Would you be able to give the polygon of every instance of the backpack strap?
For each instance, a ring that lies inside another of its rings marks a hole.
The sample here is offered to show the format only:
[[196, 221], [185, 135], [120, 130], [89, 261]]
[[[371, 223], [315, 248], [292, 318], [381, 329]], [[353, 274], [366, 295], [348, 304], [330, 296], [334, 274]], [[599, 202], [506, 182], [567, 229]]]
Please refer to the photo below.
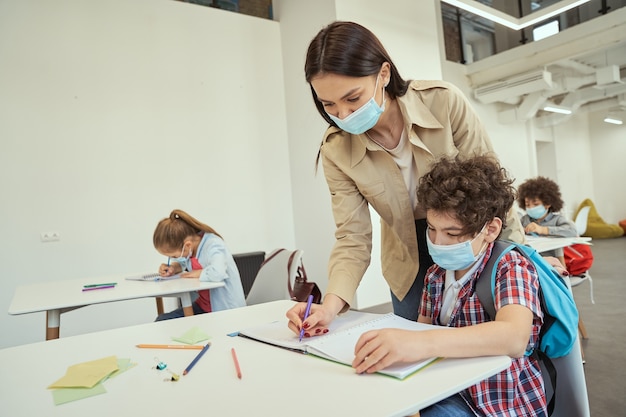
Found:
[[515, 248], [515, 245], [509, 242], [499, 240], [495, 240], [492, 250], [491, 255], [477, 280], [475, 292], [481, 304], [489, 317], [489, 320], [495, 320], [494, 290], [495, 284], [496, 267], [502, 257], [511, 250]]

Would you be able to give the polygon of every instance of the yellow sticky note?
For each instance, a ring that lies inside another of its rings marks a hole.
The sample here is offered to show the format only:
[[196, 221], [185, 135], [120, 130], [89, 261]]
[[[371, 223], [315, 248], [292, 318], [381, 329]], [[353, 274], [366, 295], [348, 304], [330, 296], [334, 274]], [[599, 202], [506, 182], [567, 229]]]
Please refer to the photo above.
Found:
[[68, 367], [65, 375], [53, 383], [47, 388], [90, 388], [94, 386], [104, 378], [119, 369], [116, 356], [111, 356], [100, 359], [77, 364]]

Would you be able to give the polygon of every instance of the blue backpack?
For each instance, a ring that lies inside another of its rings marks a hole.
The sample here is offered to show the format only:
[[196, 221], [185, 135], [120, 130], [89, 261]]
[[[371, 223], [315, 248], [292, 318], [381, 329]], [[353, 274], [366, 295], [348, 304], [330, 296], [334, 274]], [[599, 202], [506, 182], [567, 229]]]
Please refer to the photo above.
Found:
[[[544, 322], [539, 335], [539, 348], [532, 352], [526, 352], [526, 355], [534, 355], [540, 363], [545, 384], [551, 384], [546, 391], [554, 393], [556, 389], [557, 378], [556, 369], [550, 358], [556, 358], [564, 356], [570, 353], [577, 339], [579, 315], [571, 291], [563, 279], [546, 260], [531, 247], [507, 241], [495, 240], [491, 256], [477, 281], [476, 288], [476, 293], [481, 304], [491, 320], [495, 319], [494, 293], [496, 273], [496, 268], [503, 255], [514, 249], [525, 257], [535, 266], [539, 279], [541, 308], [544, 315]], [[552, 414], [555, 404], [554, 394], [548, 400], [548, 415]]]
[[[494, 292], [496, 273], [496, 268], [503, 255], [512, 250], [516, 250], [525, 257], [535, 266], [539, 278], [541, 307], [544, 314], [544, 322], [539, 335], [539, 350], [544, 353], [550, 358], [555, 358], [565, 356], [570, 352], [577, 337], [579, 315], [572, 293], [563, 279], [546, 260], [531, 247], [507, 241], [496, 240], [490, 257], [476, 284], [476, 292], [481, 303], [491, 320], [495, 320]], [[485, 280], [485, 276], [491, 277]], [[533, 352], [527, 352], [528, 356]]]

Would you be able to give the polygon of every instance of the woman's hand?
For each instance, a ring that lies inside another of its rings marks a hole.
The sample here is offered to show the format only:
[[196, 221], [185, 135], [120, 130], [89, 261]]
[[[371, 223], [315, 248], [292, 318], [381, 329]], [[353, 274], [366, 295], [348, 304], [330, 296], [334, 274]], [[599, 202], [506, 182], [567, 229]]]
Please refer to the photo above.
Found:
[[295, 333], [299, 335], [300, 333], [301, 325], [305, 330], [304, 337], [308, 337], [322, 335], [328, 333], [328, 326], [336, 316], [336, 314], [323, 306], [319, 304], [312, 304], [309, 316], [303, 323], [303, 321], [307, 303], [301, 301], [285, 313], [289, 320], [288, 327]]
[[290, 309], [286, 314], [289, 320], [288, 327], [298, 335], [302, 325], [305, 330], [304, 337], [318, 336], [325, 334], [329, 331], [328, 327], [329, 325], [346, 304], [341, 298], [333, 294], [326, 294], [322, 305], [316, 304], [312, 304], [309, 316], [303, 323], [303, 320], [306, 308], [306, 303], [300, 302]]
[[569, 273], [558, 258], [550, 256], [543, 256], [544, 260], [546, 260], [557, 272], [558, 273], [563, 276], [567, 276], [570, 274]]

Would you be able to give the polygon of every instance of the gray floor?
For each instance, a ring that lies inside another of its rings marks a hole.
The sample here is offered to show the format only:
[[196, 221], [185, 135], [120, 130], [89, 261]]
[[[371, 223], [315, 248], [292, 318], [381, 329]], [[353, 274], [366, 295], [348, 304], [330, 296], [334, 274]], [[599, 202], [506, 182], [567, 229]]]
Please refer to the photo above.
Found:
[[597, 239], [593, 241], [594, 263], [590, 270], [593, 282], [595, 304], [591, 304], [588, 282], [574, 288], [574, 296], [589, 337], [582, 342], [586, 362], [585, 369], [591, 413], [592, 417], [610, 417], [626, 415], [626, 391], [623, 378], [626, 374], [626, 359], [624, 354], [626, 345], [626, 328], [624, 321], [626, 314], [626, 304], [624, 300], [626, 293], [626, 237], [612, 239]]
[[[626, 254], [626, 237], [612, 239], [597, 239], [593, 241], [594, 262], [590, 272], [593, 282], [595, 304], [591, 304], [589, 283], [585, 282], [573, 289], [575, 299], [588, 334], [588, 339], [582, 341], [585, 359], [585, 370], [591, 413], [592, 417], [607, 417], [626, 416], [626, 391], [623, 378], [626, 374], [626, 328], [625, 324], [626, 316]], [[390, 303], [366, 309], [366, 311], [385, 313], [392, 310]]]

